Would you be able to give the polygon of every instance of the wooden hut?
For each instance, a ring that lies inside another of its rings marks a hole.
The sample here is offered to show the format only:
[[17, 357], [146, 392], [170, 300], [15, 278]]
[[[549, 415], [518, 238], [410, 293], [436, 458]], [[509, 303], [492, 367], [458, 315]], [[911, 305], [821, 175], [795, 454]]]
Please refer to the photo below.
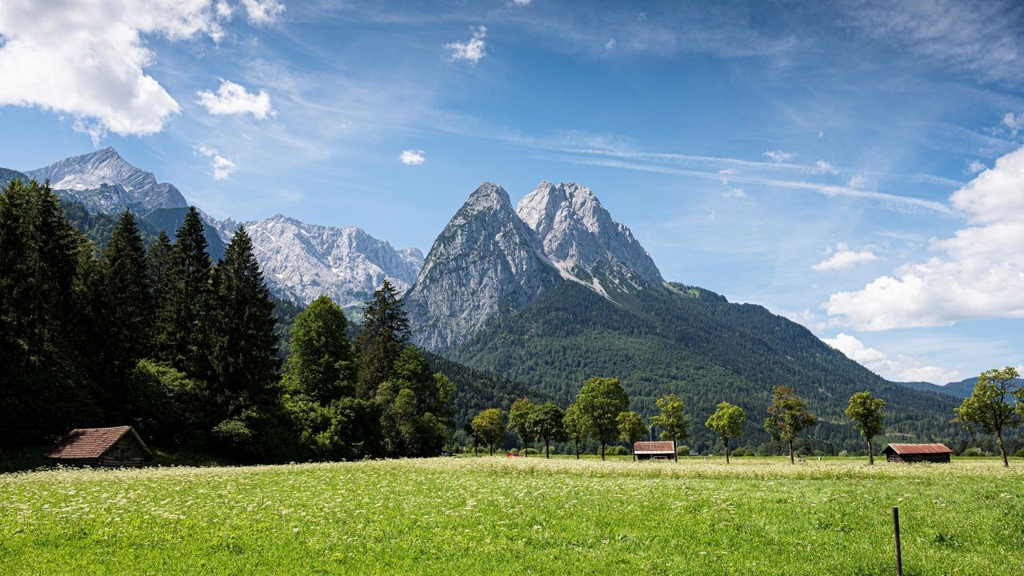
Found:
[[676, 455], [675, 446], [673, 441], [641, 441], [634, 443], [633, 450], [634, 454], [638, 460], [659, 459], [675, 459]]
[[141, 438], [131, 426], [120, 426], [120, 427], [75, 429], [53, 447], [45, 456], [56, 463], [70, 465], [123, 467], [124, 466], [141, 466], [144, 461], [151, 459], [152, 454]]
[[934, 444], [890, 444], [885, 447], [882, 452], [890, 462], [926, 462], [949, 463], [952, 450], [942, 444], [936, 443]]

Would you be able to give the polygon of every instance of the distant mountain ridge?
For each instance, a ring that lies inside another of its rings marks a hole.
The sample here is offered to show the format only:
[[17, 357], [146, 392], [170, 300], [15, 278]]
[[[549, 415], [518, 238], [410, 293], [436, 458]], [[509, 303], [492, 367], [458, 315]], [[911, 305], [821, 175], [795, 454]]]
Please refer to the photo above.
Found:
[[[423, 262], [423, 254], [416, 248], [396, 250], [387, 242], [376, 239], [356, 227], [339, 228], [307, 224], [277, 214], [262, 221], [245, 222], [245, 226], [252, 237], [257, 258], [272, 291], [280, 297], [305, 305], [321, 295], [327, 295], [349, 310], [360, 307], [387, 278], [402, 294], [412, 285]], [[173, 184], [158, 182], [154, 174], [133, 166], [122, 158], [113, 147], [107, 147], [97, 151], [60, 160], [44, 167], [24, 172], [0, 169], [0, 181], [5, 182], [16, 178], [49, 181], [52, 189], [63, 199], [80, 204], [89, 212], [115, 216], [127, 208], [134, 213], [144, 229], [166, 232], [172, 240], [188, 209], [188, 202]], [[227, 244], [240, 224], [230, 218], [220, 221], [200, 210], [210, 255], [215, 260], [222, 257]]]

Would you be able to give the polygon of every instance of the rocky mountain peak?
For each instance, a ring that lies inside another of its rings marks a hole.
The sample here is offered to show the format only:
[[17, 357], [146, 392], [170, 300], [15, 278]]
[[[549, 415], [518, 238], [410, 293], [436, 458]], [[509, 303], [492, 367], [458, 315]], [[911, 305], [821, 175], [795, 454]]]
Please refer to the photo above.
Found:
[[162, 208], [186, 208], [188, 204], [180, 192], [172, 184], [158, 183], [154, 175], [132, 165], [123, 159], [113, 147], [107, 147], [91, 153], [67, 158], [44, 167], [26, 172], [29, 177], [41, 181], [49, 180], [51, 188], [57, 191], [65, 191], [64, 195], [82, 203], [92, 211], [115, 213], [127, 208], [143, 213]]
[[537, 295], [560, 281], [558, 272], [544, 255], [536, 236], [516, 214], [506, 191], [498, 186], [486, 182], [473, 192], [435, 241], [417, 278], [416, 283], [404, 299], [412, 324], [417, 330], [413, 340], [430, 349], [441, 350], [450, 348], [469, 337], [494, 315], [519, 309], [535, 299]]
[[555, 185], [544, 180], [537, 188], [518, 203], [517, 214], [537, 235], [544, 253], [566, 278], [585, 284], [604, 294], [613, 290], [627, 290], [650, 286], [662, 286], [663, 280], [655, 264], [627, 227], [615, 221], [589, 188], [572, 182]]

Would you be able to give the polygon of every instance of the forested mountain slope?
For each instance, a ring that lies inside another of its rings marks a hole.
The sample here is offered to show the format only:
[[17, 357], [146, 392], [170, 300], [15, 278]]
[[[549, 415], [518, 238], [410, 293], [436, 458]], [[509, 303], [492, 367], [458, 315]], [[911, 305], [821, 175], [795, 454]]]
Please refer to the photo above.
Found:
[[756, 305], [729, 303], [724, 297], [703, 289], [667, 283], [668, 291], [646, 290], [617, 297], [616, 303], [575, 283], [565, 283], [541, 295], [535, 302], [514, 314], [493, 318], [483, 331], [448, 355], [474, 368], [499, 374], [556, 397], [573, 396], [589, 376], [619, 377], [632, 398], [633, 408], [647, 415], [656, 412], [655, 399], [671, 392], [684, 398], [697, 440], [714, 441], [702, 424], [718, 402], [727, 401], [742, 406], [748, 415], [741, 444], [765, 442], [769, 440], [761, 427], [773, 386], [792, 385], [821, 420], [810, 437], [837, 450], [850, 443], [855, 447], [859, 441], [843, 413], [851, 394], [867, 390], [887, 401], [886, 434], [922, 439], [960, 437], [962, 429], [949, 423], [958, 400], [950, 396], [913, 390], [885, 380], [828, 346], [803, 327]]

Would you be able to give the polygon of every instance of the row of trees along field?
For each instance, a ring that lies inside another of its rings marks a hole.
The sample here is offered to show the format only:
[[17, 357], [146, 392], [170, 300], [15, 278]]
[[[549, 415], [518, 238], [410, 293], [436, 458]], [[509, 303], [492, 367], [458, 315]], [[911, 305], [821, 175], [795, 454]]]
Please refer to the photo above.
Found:
[[[661, 428], [660, 439], [677, 443], [685, 442], [689, 437], [690, 422], [684, 414], [685, 404], [676, 394], [670, 394], [656, 400], [661, 414], [651, 417], [649, 426], [640, 414], [629, 410], [629, 397], [618, 379], [594, 377], [586, 382], [573, 403], [564, 411], [554, 402], [536, 404], [528, 398], [520, 398], [511, 405], [506, 417], [499, 408], [485, 409], [476, 416], [466, 430], [476, 443], [488, 446], [492, 455], [495, 446], [504, 443], [509, 430], [517, 436], [524, 448], [534, 441], [543, 442], [548, 457], [552, 441], [571, 440], [578, 459], [581, 443], [592, 437], [599, 445], [602, 460], [609, 442], [625, 441], [630, 447], [649, 436], [654, 425]], [[1016, 369], [1009, 367], [1001, 370], [988, 370], [981, 375], [974, 391], [956, 411], [955, 421], [995, 437], [1004, 465], [1008, 466], [1002, 433], [1024, 423], [1024, 390], [1020, 387]], [[800, 433], [815, 424], [817, 418], [807, 410], [807, 403], [789, 385], [774, 388], [763, 426], [775, 441], [785, 442], [790, 462], [794, 462], [794, 442]], [[869, 463], [874, 464], [873, 439], [884, 432], [885, 401], [866, 391], [851, 395], [845, 414], [865, 442]], [[719, 438], [728, 463], [730, 456], [730, 441], [739, 438], [747, 416], [743, 408], [722, 401], [705, 421], [705, 426]], [[1017, 397], [1015, 405], [1009, 397]]]
[[386, 282], [366, 306], [361, 333], [353, 343], [347, 338], [348, 323], [341, 309], [327, 298], [318, 299], [295, 319], [289, 353], [281, 365], [273, 301], [253, 253], [253, 245], [244, 227], [239, 227], [220, 262], [212, 263], [198, 212], [190, 208], [173, 241], [162, 232], [147, 251], [131, 212], [122, 213], [105, 248], [97, 250], [67, 219], [55, 194], [44, 184], [14, 180], [0, 196], [0, 449], [44, 444], [74, 428], [131, 424], [152, 444], [164, 449], [221, 455], [243, 461], [267, 461], [356, 458], [366, 456], [439, 454], [453, 427], [452, 397], [455, 387], [442, 375], [433, 373], [420, 351], [408, 345], [409, 324], [392, 287]]

